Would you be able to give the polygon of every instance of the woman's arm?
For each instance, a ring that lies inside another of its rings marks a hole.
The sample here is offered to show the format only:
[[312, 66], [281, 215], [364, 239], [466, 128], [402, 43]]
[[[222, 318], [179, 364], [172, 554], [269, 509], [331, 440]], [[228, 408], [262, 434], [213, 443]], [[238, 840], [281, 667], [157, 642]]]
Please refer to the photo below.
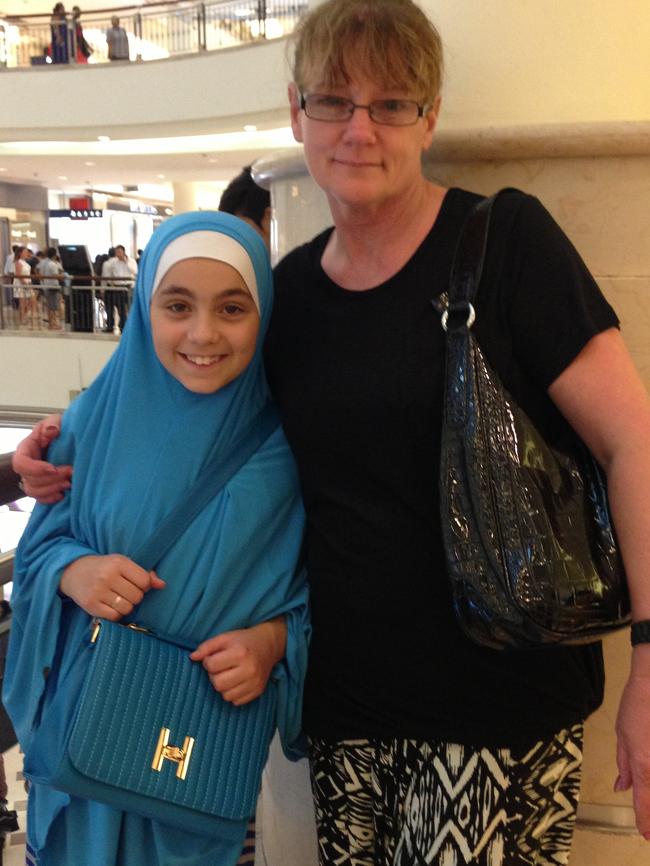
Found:
[[52, 504], [61, 500], [65, 490], [69, 488], [72, 474], [72, 465], [55, 466], [43, 460], [43, 455], [53, 440], [59, 436], [61, 425], [61, 415], [50, 415], [35, 426], [29, 435], [18, 444], [13, 458], [12, 465], [15, 472], [20, 475], [24, 491], [27, 495], [35, 498], [42, 504]]
[[[549, 395], [592, 452], [606, 473], [610, 503], [629, 583], [634, 621], [650, 620], [650, 452], [650, 400], [617, 329], [610, 329], [592, 338], [576, 358], [549, 387]], [[620, 704], [617, 726], [619, 779], [616, 784], [618, 791], [632, 786], [638, 830], [650, 840], [650, 644], [634, 647], [630, 674]]]

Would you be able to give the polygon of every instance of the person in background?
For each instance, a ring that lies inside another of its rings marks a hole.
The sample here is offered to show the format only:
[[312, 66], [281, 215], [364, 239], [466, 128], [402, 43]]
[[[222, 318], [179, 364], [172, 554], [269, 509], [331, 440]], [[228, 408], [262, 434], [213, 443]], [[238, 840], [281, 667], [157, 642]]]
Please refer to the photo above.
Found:
[[19, 247], [14, 258], [14, 270], [13, 291], [14, 299], [18, 301], [19, 321], [20, 326], [27, 325], [32, 328], [35, 326], [35, 317], [36, 311], [35, 294], [32, 288], [31, 269], [29, 262], [31, 251], [26, 247]]
[[94, 260], [93, 265], [94, 272], [97, 277], [101, 277], [104, 263], [115, 255], [115, 251], [113, 247], [110, 247], [107, 253], [98, 253]]
[[271, 205], [269, 192], [256, 184], [252, 177], [250, 166], [246, 166], [229, 184], [222, 194], [219, 204], [219, 210], [238, 216], [259, 232], [268, 248], [270, 244]]
[[130, 53], [128, 37], [125, 29], [120, 26], [119, 17], [113, 16], [111, 20], [111, 27], [106, 32], [106, 38], [108, 49], [108, 54], [109, 60], [113, 61], [130, 60]]
[[49, 247], [47, 251], [46, 256], [39, 266], [39, 273], [41, 277], [41, 286], [44, 293], [48, 319], [48, 330], [61, 330], [60, 315], [63, 272], [63, 267], [54, 259], [57, 254], [55, 247]]
[[3, 275], [9, 275], [13, 276], [14, 272], [14, 262], [15, 256], [19, 249], [20, 249], [20, 245], [13, 245], [11, 251], [7, 254], [4, 265], [3, 270]]
[[75, 55], [76, 63], [88, 64], [88, 60], [93, 50], [85, 38], [83, 32], [83, 28], [80, 20], [81, 14], [80, 6], [73, 6], [72, 10], [75, 45]]
[[65, 8], [63, 2], [57, 2], [54, 7], [50, 21], [51, 39], [51, 46], [50, 55], [53, 63], [58, 64], [67, 64], [69, 61], [69, 39]]
[[13, 245], [11, 250], [6, 257], [3, 268], [4, 286], [3, 290], [5, 303], [10, 306], [15, 306], [16, 304], [13, 293], [13, 277], [15, 273], [15, 257], [20, 248], [20, 245]]
[[[129, 304], [129, 294], [138, 272], [138, 267], [135, 261], [127, 255], [124, 245], [117, 245], [114, 249], [115, 255], [102, 264], [102, 285], [104, 289], [104, 299], [106, 308], [107, 320], [106, 331], [113, 332], [116, 325], [122, 331], [126, 322]], [[115, 321], [115, 309], [117, 309], [119, 321]]]

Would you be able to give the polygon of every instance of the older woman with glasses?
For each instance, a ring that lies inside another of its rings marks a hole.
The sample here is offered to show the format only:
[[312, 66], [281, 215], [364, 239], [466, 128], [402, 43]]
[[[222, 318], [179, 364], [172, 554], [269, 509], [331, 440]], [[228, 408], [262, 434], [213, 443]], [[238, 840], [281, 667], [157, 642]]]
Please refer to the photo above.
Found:
[[[313, 634], [304, 705], [304, 725], [309, 738], [321, 862], [390, 866], [476, 863], [492, 866], [567, 863], [579, 790], [583, 721], [603, 699], [602, 655], [598, 644], [521, 653], [499, 653], [472, 644], [460, 631], [452, 608], [439, 522], [438, 480], [445, 337], [431, 302], [447, 289], [455, 244], [478, 195], [428, 182], [421, 172], [421, 154], [432, 142], [440, 105], [442, 50], [439, 33], [412, 0], [328, 0], [303, 19], [294, 38], [293, 81], [289, 90], [293, 135], [302, 142], [309, 171], [328, 198], [334, 226], [287, 256], [276, 269], [276, 303], [267, 348], [267, 370], [299, 468], [308, 520], [307, 558], [312, 590]], [[571, 424], [608, 472], [611, 498], [632, 586], [637, 620], [650, 618], [650, 558], [644, 540], [650, 528], [650, 405], [621, 341], [616, 317], [572, 246], [537, 199], [514, 191], [500, 199], [494, 215], [484, 278], [477, 304], [477, 325], [483, 347], [522, 406], [531, 411], [551, 440]], [[621, 786], [629, 785], [632, 761], [640, 830], [650, 831], [650, 792], [643, 789], [641, 756], [650, 721], [650, 689], [640, 675], [649, 668], [648, 646], [639, 646], [621, 718]]]
[[[288, 255], [276, 269], [276, 301], [266, 349], [267, 371], [300, 472], [307, 517], [306, 553], [311, 589], [313, 632], [304, 704], [322, 866], [412, 866], [416, 864], [515, 866], [567, 863], [580, 784], [583, 721], [603, 700], [603, 665], [599, 644], [503, 654], [470, 643], [454, 620], [440, 527], [438, 489], [440, 431], [443, 406], [444, 335], [431, 301], [447, 290], [456, 241], [479, 195], [429, 182], [421, 172], [421, 154], [431, 145], [440, 106], [442, 51], [440, 34], [413, 0], [326, 0], [308, 13], [294, 35], [293, 83], [289, 87], [292, 129], [303, 148], [310, 174], [327, 195], [334, 226]], [[536, 198], [514, 191], [501, 198], [494, 214], [483, 280], [476, 306], [481, 345], [513, 395], [551, 439], [574, 427], [604, 468], [632, 592], [635, 620], [650, 620], [650, 451], [650, 404], [618, 333], [618, 320], [571, 244]], [[638, 644], [619, 718], [619, 788], [634, 784], [639, 829], [650, 836], [650, 645]], [[15, 468], [34, 470], [27, 456], [37, 454], [38, 432], [34, 433]], [[67, 477], [65, 468], [35, 489], [56, 497], [54, 479]]]

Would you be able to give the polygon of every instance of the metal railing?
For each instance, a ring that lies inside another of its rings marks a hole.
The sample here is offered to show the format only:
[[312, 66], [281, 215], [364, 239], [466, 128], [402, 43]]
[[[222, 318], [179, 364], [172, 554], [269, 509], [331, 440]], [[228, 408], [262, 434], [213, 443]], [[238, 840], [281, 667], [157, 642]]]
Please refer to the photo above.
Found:
[[55, 302], [51, 302], [47, 295], [52, 293], [51, 286], [42, 286], [38, 278], [33, 277], [19, 287], [23, 296], [29, 293], [29, 297], [16, 297], [12, 276], [4, 277], [0, 307], [0, 331], [19, 331], [27, 333], [38, 331], [97, 333], [106, 332], [120, 334], [130, 310], [132, 287], [125, 279], [124, 285], [115, 285], [116, 280], [98, 277], [62, 277], [61, 292], [55, 292]]
[[209, 2], [179, 0], [136, 7], [122, 7], [85, 13], [76, 21], [69, 14], [57, 20], [45, 15], [0, 16], [0, 69], [54, 64], [79, 66], [109, 62], [106, 34], [111, 27], [112, 18], [117, 16], [128, 40], [128, 56], [123, 62], [161, 59], [279, 38], [291, 32], [308, 6], [308, 0], [213, 0]]

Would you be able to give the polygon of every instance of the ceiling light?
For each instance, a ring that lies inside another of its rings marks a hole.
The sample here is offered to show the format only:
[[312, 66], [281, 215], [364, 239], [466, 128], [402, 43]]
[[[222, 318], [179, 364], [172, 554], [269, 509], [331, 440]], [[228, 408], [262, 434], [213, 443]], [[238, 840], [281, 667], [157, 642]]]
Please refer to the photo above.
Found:
[[111, 140], [109, 136], [103, 135], [99, 135], [98, 137], [97, 135], [97, 140], [101, 142], [108, 142]]
[[158, 174], [156, 175], [158, 179], [164, 179], [165, 177], [165, 175], [163, 174]]
[[0, 167], [0, 172], [6, 172], [9, 170], [5, 167]]
[[58, 175], [58, 179], [63, 181], [67, 181], [68, 179], [68, 177], [66, 176], [61, 176], [63, 175], [59, 176]]
[[85, 161], [85, 165], [88, 166], [93, 166], [96, 164], [92, 161]]
[[249, 132], [249, 133], [258, 131], [257, 130], [257, 126], [252, 124], [248, 124], [243, 126], [243, 128], [245, 132]]

